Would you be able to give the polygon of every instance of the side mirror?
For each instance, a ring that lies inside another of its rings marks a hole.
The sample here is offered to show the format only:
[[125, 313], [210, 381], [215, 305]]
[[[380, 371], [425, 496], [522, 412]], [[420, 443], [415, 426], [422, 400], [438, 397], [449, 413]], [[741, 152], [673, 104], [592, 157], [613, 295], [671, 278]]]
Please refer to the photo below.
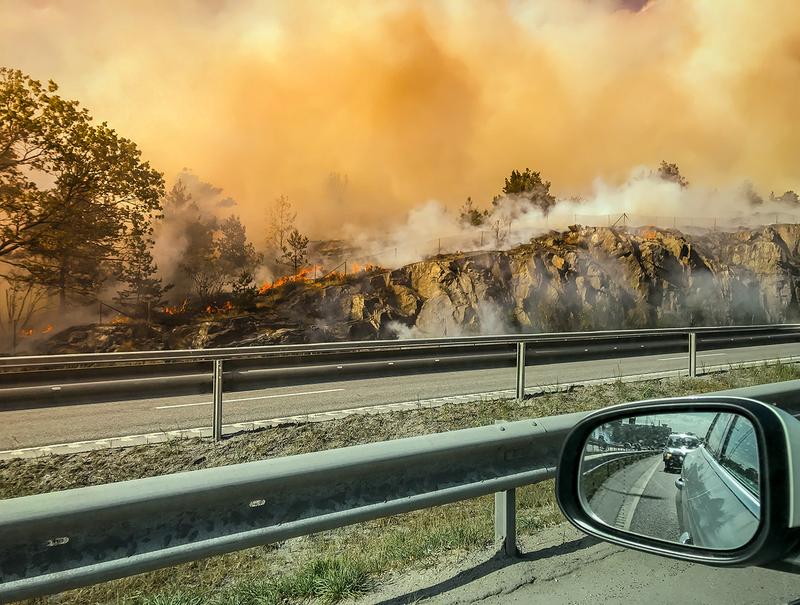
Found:
[[[733, 397], [700, 396], [622, 404], [595, 412], [578, 423], [565, 440], [556, 476], [557, 499], [562, 512], [578, 529], [601, 539], [642, 551], [700, 563], [730, 566], [766, 565], [787, 558], [800, 543], [800, 491], [796, 491], [795, 475], [800, 467], [800, 421], [776, 407], [753, 400]], [[622, 446], [601, 451], [595, 444], [601, 441]], [[650, 445], [637, 450], [624, 445], [638, 441]]]

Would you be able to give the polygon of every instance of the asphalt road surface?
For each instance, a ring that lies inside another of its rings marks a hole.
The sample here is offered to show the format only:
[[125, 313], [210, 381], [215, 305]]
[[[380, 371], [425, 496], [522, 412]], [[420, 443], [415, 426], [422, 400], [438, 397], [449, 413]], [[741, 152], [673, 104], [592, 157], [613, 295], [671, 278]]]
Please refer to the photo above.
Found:
[[455, 552], [397, 572], [374, 592], [357, 601], [356, 605], [464, 605], [471, 602], [486, 605], [640, 605], [777, 605], [800, 599], [800, 575], [756, 567], [742, 568], [711, 567], [638, 552], [587, 537], [566, 523], [517, 538], [523, 556], [516, 559], [496, 556], [495, 547], [476, 552]]
[[672, 542], [677, 541], [680, 534], [678, 523], [675, 498], [677, 490], [674, 484], [676, 475], [664, 472], [660, 453], [629, 464], [615, 472], [602, 483], [590, 500], [592, 511], [605, 522], [620, 529]]
[[[503, 368], [348, 380], [227, 393], [224, 397], [224, 423], [233, 423], [451, 396], [475, 394], [513, 389], [515, 378], [514, 368]], [[0, 450], [210, 426], [212, 411], [210, 395], [192, 395], [157, 399], [137, 398], [134, 393], [129, 401], [0, 411]], [[600, 360], [531, 366], [527, 368], [527, 387], [543, 385], [683, 369], [688, 365], [685, 354], [634, 357], [617, 360]], [[698, 367], [796, 356], [800, 351], [800, 344], [786, 344], [699, 352]]]

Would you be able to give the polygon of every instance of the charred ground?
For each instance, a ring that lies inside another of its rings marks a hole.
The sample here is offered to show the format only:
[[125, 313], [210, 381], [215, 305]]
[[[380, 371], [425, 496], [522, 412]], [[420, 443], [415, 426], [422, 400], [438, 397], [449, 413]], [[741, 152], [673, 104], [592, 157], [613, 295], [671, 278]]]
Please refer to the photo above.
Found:
[[115, 319], [108, 323], [74, 326], [40, 342], [37, 349], [50, 353], [89, 352], [142, 349], [193, 348], [491, 333], [631, 328], [796, 321], [800, 315], [800, 225], [773, 225], [759, 229], [689, 235], [673, 230], [654, 228], [630, 229], [574, 226], [564, 232], [550, 232], [508, 251], [468, 252], [437, 256], [392, 270], [369, 266], [347, 276], [337, 273], [316, 280], [306, 274], [268, 289], [245, 305], [226, 301], [214, 308], [193, 308], [191, 304], [154, 311], [150, 322]]

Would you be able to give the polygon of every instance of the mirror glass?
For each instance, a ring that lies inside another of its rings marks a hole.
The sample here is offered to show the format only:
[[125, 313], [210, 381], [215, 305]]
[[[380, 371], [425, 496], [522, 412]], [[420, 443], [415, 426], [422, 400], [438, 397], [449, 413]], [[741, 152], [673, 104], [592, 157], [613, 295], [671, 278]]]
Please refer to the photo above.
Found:
[[596, 519], [617, 529], [665, 541], [713, 549], [728, 550], [742, 547], [754, 536], [760, 521], [759, 445], [752, 423], [743, 416], [727, 412], [694, 412], [635, 416], [604, 424], [595, 429], [584, 446], [579, 484], [583, 505]]

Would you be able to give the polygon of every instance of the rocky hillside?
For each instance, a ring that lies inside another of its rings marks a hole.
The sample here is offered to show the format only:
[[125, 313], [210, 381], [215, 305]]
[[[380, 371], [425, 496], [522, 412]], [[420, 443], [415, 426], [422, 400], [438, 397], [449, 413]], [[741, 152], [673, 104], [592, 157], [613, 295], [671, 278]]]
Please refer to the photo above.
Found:
[[189, 317], [183, 323], [125, 324], [78, 326], [59, 333], [39, 347], [48, 352], [104, 351], [109, 350], [210, 347], [338, 340], [454, 335], [522, 331], [526, 332], [796, 321], [800, 316], [800, 225], [775, 225], [760, 229], [689, 236], [673, 230], [572, 227], [564, 233], [550, 232], [512, 250], [443, 255], [392, 270], [364, 272], [333, 283], [295, 282], [268, 291], [250, 310]]

